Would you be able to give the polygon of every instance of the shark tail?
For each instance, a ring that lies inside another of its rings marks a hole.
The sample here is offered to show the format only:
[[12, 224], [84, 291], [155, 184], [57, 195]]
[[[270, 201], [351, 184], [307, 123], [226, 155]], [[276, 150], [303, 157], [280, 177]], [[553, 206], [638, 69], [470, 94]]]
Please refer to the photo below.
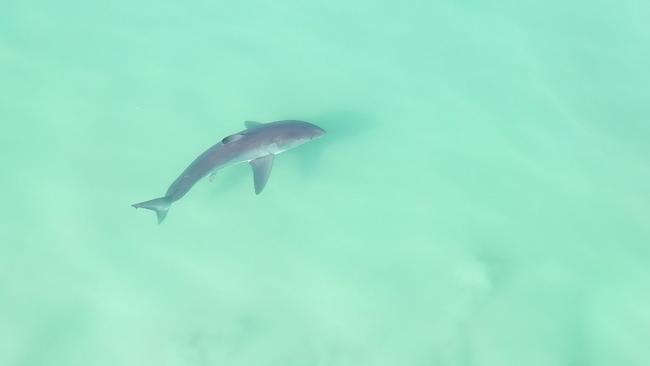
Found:
[[164, 220], [168, 212], [169, 208], [172, 203], [171, 197], [167, 196], [158, 198], [131, 205], [136, 208], [142, 208], [151, 210], [156, 213], [159, 224]]

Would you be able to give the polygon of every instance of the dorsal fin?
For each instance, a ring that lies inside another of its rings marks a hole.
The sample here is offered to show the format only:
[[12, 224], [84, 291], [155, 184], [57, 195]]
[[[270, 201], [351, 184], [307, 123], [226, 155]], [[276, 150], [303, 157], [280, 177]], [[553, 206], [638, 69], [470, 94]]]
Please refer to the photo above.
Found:
[[244, 136], [241, 134], [233, 134], [222, 139], [222, 143], [225, 144], [227, 144], [238, 140], [242, 138]]
[[262, 125], [264, 124], [259, 122], [253, 121], [245, 121], [244, 123], [247, 129], [248, 128], [254, 128]]

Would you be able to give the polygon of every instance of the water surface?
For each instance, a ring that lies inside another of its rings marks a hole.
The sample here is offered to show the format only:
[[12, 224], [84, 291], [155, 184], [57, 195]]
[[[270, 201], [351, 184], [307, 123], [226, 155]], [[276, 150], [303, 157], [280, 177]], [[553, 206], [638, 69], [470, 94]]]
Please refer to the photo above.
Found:
[[[649, 125], [650, 44], [649, 3], [635, 0], [583, 2], [390, 1], [178, 2], [133, 1], [89, 2], [74, 0], [47, 2], [8, 0], [0, 15], [0, 102], [3, 209], [0, 213], [0, 365], [59, 365], [648, 365], [650, 332]], [[227, 135], [242, 129], [244, 120], [269, 121], [300, 118], [326, 128], [328, 136], [278, 157], [265, 192], [255, 196], [249, 166], [238, 166], [221, 172], [212, 183], [202, 182], [174, 206], [160, 227], [151, 213], [131, 208], [130, 204], [159, 196], [195, 156]]]

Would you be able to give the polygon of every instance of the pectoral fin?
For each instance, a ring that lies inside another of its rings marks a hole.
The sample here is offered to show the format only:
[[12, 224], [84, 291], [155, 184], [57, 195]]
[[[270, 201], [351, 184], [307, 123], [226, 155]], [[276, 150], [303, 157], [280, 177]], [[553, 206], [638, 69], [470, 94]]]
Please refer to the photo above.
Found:
[[222, 139], [222, 143], [225, 144], [232, 143], [232, 142], [240, 140], [244, 136], [241, 134], [235, 134], [226, 137]]
[[263, 123], [258, 122], [254, 121], [245, 121], [244, 123], [247, 129], [248, 128], [254, 128], [262, 125]]
[[253, 170], [254, 178], [255, 193], [257, 194], [261, 193], [265, 186], [267, 182], [271, 172], [274, 157], [273, 153], [253, 160], [249, 162]]

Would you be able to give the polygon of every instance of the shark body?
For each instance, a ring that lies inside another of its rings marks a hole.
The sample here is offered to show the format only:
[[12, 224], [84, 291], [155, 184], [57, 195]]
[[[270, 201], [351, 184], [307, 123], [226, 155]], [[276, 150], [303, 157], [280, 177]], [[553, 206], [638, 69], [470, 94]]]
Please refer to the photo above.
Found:
[[270, 174], [275, 155], [303, 144], [324, 135], [325, 131], [319, 127], [307, 122], [292, 120], [284, 120], [275, 122], [263, 123], [247, 121], [245, 130], [226, 137], [208, 149], [196, 158], [178, 177], [169, 187], [164, 196], [132, 205], [136, 208], [143, 208], [155, 211], [159, 224], [164, 220], [172, 203], [180, 199], [200, 180], [208, 175], [212, 177], [215, 172], [223, 168], [237, 164], [247, 162], [252, 166], [256, 194], [262, 193]]

